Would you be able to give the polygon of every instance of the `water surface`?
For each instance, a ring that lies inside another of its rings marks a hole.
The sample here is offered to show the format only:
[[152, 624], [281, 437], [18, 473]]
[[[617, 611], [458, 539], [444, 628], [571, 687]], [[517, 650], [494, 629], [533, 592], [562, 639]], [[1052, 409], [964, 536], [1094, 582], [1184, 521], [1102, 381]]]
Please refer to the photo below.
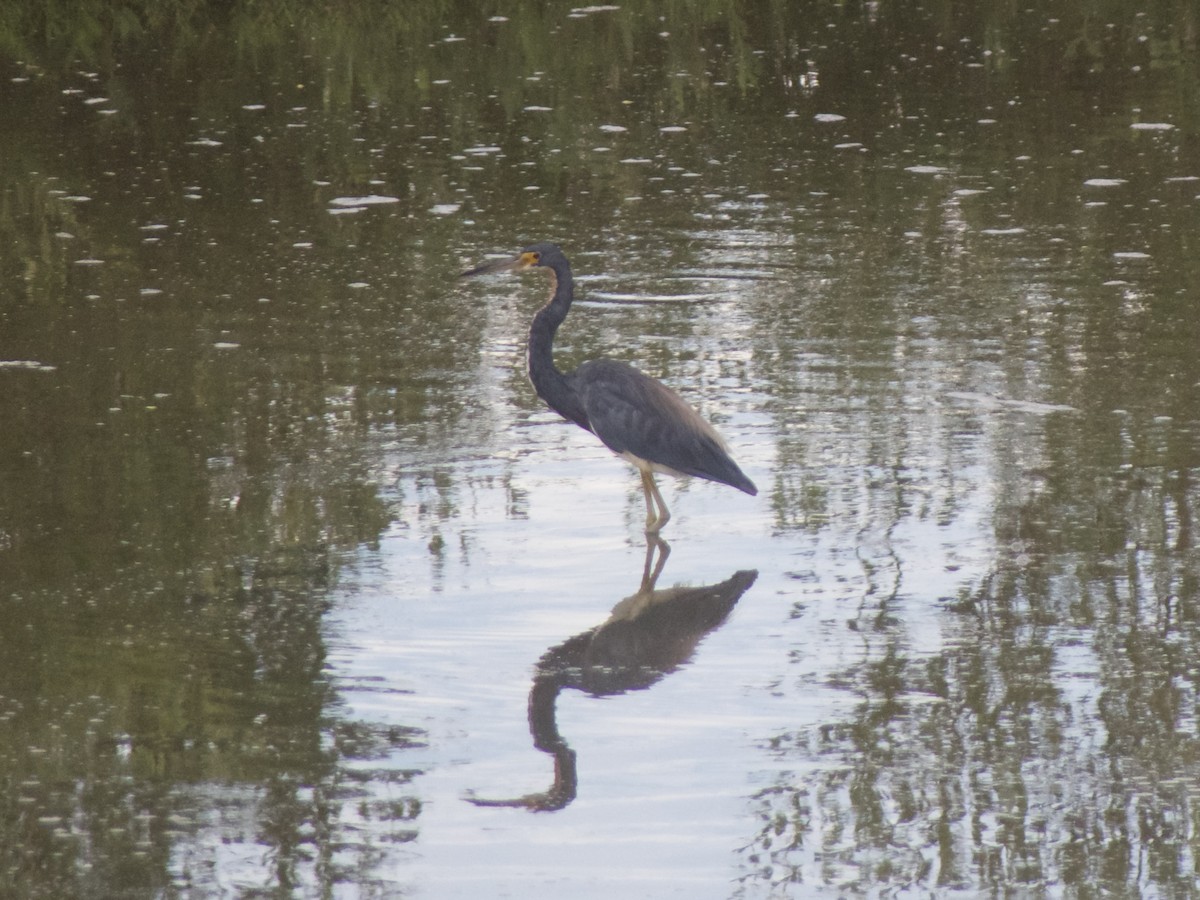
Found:
[[[24, 896], [657, 897], [1190, 895], [1197, 877], [1197, 488], [1200, 411], [1196, 13], [1187, 3], [1117, 13], [1081, 0], [1054, 9], [690, 3], [661, 12], [603, 5], [303, 11], [280, 3], [171, 17], [150, 7], [17, 10], [1, 31], [0, 241], [0, 604], [0, 891]], [[592, 438], [543, 408], [524, 378], [524, 329], [546, 290], [540, 278], [458, 282], [467, 266], [544, 238], [564, 245], [582, 295], [558, 340], [560, 366], [612, 355], [665, 380], [719, 425], [760, 492], [756, 499], [707, 482], [667, 482], [669, 556], [651, 585], [637, 476]]]

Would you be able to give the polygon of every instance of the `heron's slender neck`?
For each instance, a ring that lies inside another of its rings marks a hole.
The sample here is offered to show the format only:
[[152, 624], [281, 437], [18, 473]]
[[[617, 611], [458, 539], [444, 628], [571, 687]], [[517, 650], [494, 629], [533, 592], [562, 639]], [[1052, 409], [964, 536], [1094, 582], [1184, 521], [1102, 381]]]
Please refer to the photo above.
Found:
[[585, 428], [589, 428], [587, 417], [577, 396], [568, 379], [554, 364], [552, 350], [555, 334], [569, 312], [573, 297], [573, 278], [569, 263], [565, 258], [558, 258], [548, 264], [554, 278], [552, 298], [535, 315], [530, 328], [528, 347], [528, 373], [537, 393], [549, 406], [561, 415]]

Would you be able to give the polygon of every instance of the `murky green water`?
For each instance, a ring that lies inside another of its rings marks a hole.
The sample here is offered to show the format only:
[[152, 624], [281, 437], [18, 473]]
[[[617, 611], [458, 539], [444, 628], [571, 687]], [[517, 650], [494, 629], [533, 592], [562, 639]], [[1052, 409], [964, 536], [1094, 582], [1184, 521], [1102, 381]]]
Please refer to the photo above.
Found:
[[[0, 895], [51, 897], [421, 897], [1192, 896], [1200, 868], [1200, 561], [1193, 529], [1200, 496], [1200, 19], [1184, 0], [1139, 10], [1076, 0], [1047, 7], [801, 3], [595, 7], [410, 3], [316, 9], [279, 1], [209, 10], [162, 4], [14, 4], [0, 29]], [[463, 267], [544, 238], [565, 246], [583, 294], [559, 339], [561, 366], [609, 354], [665, 380], [719, 424], [760, 493], [756, 499], [710, 483], [668, 483], [670, 554], [655, 585], [644, 584], [643, 508], [637, 476], [592, 438], [543, 409], [524, 378], [524, 332], [545, 288], [528, 280], [457, 281]]]

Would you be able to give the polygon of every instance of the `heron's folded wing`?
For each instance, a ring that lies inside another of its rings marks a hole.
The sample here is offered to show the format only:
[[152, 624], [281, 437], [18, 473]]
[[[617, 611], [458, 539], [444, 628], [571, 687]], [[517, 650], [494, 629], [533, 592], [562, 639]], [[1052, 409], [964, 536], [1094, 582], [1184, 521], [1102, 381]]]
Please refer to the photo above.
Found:
[[664, 385], [626, 364], [610, 360], [599, 360], [583, 364], [571, 376], [574, 388], [581, 399], [594, 433], [615, 453], [630, 455], [667, 470], [725, 483], [751, 493], [755, 492], [754, 486], [731, 459], [720, 434], [680, 397]]

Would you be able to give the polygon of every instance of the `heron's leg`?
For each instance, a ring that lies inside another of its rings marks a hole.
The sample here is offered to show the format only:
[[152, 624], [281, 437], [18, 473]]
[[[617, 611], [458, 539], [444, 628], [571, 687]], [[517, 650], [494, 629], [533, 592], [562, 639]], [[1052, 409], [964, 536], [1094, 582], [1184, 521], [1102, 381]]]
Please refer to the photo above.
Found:
[[[670, 519], [670, 513], [654, 480], [653, 474], [647, 471], [643, 471], [642, 476], [648, 511], [646, 532], [652, 534], [657, 534], [667, 523]], [[652, 508], [652, 500], [657, 507], [657, 515]]]
[[651, 534], [654, 530], [653, 527], [657, 517], [653, 502], [653, 496], [654, 486], [651, 474], [647, 471], [639, 469], [647, 511], [646, 526], [646, 532]]

